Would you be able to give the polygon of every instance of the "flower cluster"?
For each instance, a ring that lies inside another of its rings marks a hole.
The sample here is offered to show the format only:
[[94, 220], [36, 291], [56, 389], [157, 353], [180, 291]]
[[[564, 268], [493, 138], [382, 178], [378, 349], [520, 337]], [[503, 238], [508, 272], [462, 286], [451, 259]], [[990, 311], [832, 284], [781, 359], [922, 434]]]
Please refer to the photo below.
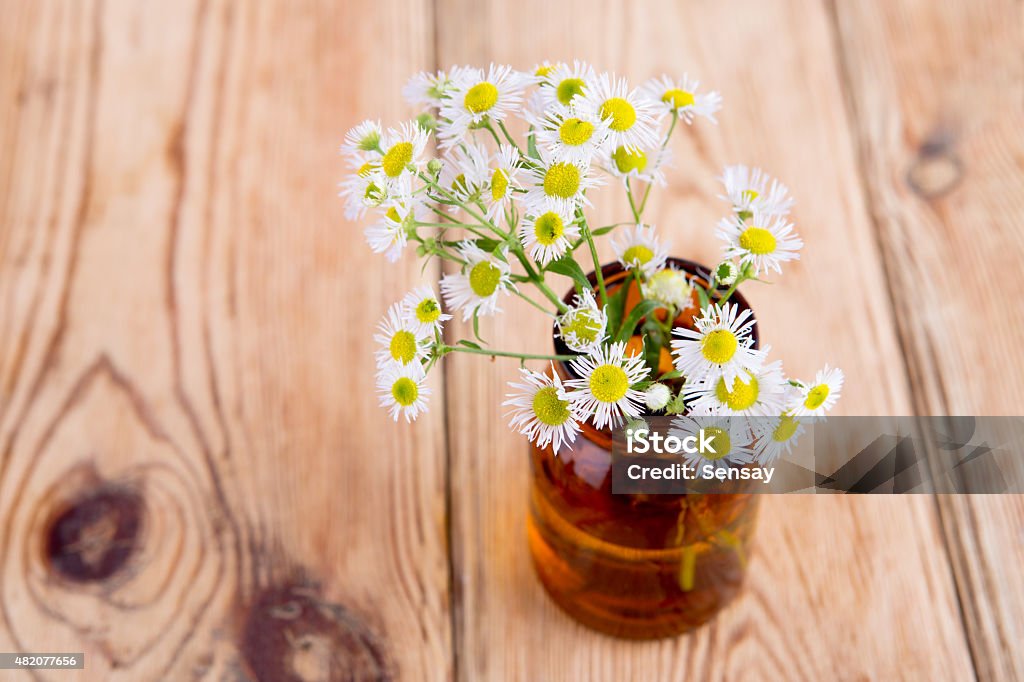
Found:
[[[443, 259], [452, 265], [439, 283], [444, 305], [432, 286], [419, 286], [387, 311], [376, 333], [379, 399], [395, 419], [413, 420], [427, 408], [426, 374], [448, 353], [460, 352], [549, 362], [542, 372], [523, 367], [507, 398], [511, 427], [541, 447], [569, 446], [587, 422], [599, 429], [618, 426], [647, 414], [778, 417], [744, 461], [776, 458], [800, 429], [797, 418], [821, 416], [834, 405], [843, 383], [842, 371], [825, 366], [811, 383], [787, 379], [779, 361], [768, 361], [769, 348], [758, 348], [751, 311], [730, 299], [739, 285], [797, 260], [803, 244], [788, 216], [793, 203], [787, 188], [758, 169], [727, 167], [721, 179], [729, 212], [714, 232], [724, 242], [723, 260], [706, 274], [684, 271], [668, 258], [669, 243], [642, 219], [652, 188], [664, 184], [673, 131], [702, 119], [713, 124], [722, 99], [689, 76], [657, 78], [635, 89], [625, 79], [579, 62], [538, 65], [529, 73], [496, 64], [485, 69], [462, 67], [414, 76], [402, 91], [409, 102], [423, 110], [415, 119], [386, 129], [375, 121], [365, 121], [347, 133], [341, 150], [353, 171], [340, 187], [348, 219], [360, 219], [371, 209], [378, 218], [365, 232], [370, 248], [394, 263], [412, 245], [418, 257]], [[479, 318], [499, 314], [503, 298], [519, 296], [551, 317], [557, 338], [571, 353], [550, 355], [491, 349], [479, 336]], [[622, 187], [632, 213], [626, 221], [592, 227], [590, 194], [609, 182]], [[627, 277], [606, 286], [594, 241], [606, 234]], [[473, 327], [475, 339], [447, 340], [443, 326], [456, 312]], [[551, 276], [567, 278], [577, 289], [570, 303], [559, 298], [547, 282]], [[594, 273], [589, 280], [573, 256], [580, 248], [593, 263]], [[567, 362], [567, 378], [555, 370], [554, 361]], [[751, 442], [748, 434], [734, 434], [736, 442]]]

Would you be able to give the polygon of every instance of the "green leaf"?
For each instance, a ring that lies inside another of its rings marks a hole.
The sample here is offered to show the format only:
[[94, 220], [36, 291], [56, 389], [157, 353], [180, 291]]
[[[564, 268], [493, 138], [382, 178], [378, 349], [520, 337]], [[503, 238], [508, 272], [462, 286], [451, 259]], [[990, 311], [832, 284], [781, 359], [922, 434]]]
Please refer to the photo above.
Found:
[[707, 290], [703, 287], [699, 285], [694, 285], [698, 295], [699, 303], [700, 307], [702, 310], [708, 307], [710, 302], [709, 297]]
[[678, 378], [682, 376], [682, 373], [678, 370], [672, 370], [661, 375], [658, 379], [658, 381], [663, 381]]
[[527, 134], [527, 155], [539, 161], [541, 158], [536, 145], [536, 137], [533, 126], [530, 126]]
[[608, 318], [608, 329], [610, 332], [613, 330], [617, 331], [621, 325], [625, 303], [630, 284], [635, 276], [632, 270], [615, 293], [609, 295], [606, 305]]
[[569, 253], [550, 263], [546, 269], [549, 271], [569, 277], [573, 280], [578, 293], [593, 286], [589, 282], [581, 267]]
[[493, 253], [495, 249], [497, 249], [504, 245], [505, 241], [501, 240], [487, 238], [475, 239], [476, 246], [482, 250], [489, 253]]
[[598, 228], [591, 231], [592, 236], [601, 236], [609, 233], [618, 227], [617, 225], [610, 225], [604, 227]]
[[645, 317], [662, 305], [656, 300], [643, 300], [632, 309], [621, 325], [614, 337], [613, 341], [627, 341], [632, 335], [641, 318]]
[[474, 342], [470, 341], [466, 339], [462, 339], [457, 342], [457, 345], [460, 345], [477, 350], [483, 350], [481, 346]]
[[656, 375], [660, 362], [661, 356], [660, 351], [662, 347], [661, 343], [652, 335], [649, 334], [644, 337], [644, 361], [652, 376]]

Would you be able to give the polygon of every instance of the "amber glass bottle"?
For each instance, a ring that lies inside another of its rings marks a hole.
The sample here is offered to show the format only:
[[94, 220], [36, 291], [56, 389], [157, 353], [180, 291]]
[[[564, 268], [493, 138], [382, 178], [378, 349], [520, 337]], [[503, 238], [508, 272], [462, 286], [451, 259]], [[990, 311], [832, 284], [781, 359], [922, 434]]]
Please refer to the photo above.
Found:
[[[686, 632], [708, 621], [738, 593], [746, 571], [757, 506], [756, 494], [613, 495], [611, 480], [611, 432], [586, 426], [572, 449], [555, 456], [551, 449], [531, 447], [532, 482], [528, 528], [529, 545], [537, 574], [554, 601], [582, 624], [612, 635], [638, 639], [664, 637]], [[689, 261], [670, 258], [670, 264], [685, 271], [693, 280], [705, 284], [699, 273], [708, 271]], [[610, 294], [626, 275], [616, 263], [602, 269]], [[673, 322], [677, 326], [691, 325], [693, 309]], [[747, 301], [735, 294], [733, 299], [744, 309]], [[557, 370], [567, 377], [571, 376], [567, 364]], [[557, 353], [568, 352], [556, 342]]]

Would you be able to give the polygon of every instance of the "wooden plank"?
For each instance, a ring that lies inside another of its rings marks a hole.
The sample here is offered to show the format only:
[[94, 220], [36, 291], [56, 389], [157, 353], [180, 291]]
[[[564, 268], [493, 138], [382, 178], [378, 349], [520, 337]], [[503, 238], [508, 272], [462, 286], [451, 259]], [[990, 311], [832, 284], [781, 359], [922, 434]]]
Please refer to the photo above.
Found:
[[[1020, 258], [1024, 245], [1024, 112], [1021, 107], [1024, 78], [1021, 44], [1022, 10], [1019, 1], [969, 3], [909, 1], [887, 3], [835, 3], [835, 9], [857, 141], [897, 315], [915, 391], [914, 404], [922, 414], [1018, 415], [1024, 395], [1024, 357], [1018, 349], [1024, 329], [1024, 310], [1007, 294], [1024, 286]], [[979, 679], [1015, 679], [1024, 678], [1024, 653], [1017, 644], [1023, 640], [1024, 583], [1018, 569], [1024, 559], [1019, 530], [1024, 520], [1024, 507], [1019, 496], [940, 496], [940, 506]]]
[[[515, 364], [457, 357], [448, 364], [457, 668], [462, 679], [687, 679], [752, 678], [819, 679], [968, 678], [973, 672], [932, 498], [925, 496], [879, 499], [785, 497], [765, 499], [756, 557], [746, 592], [711, 625], [685, 638], [642, 644], [614, 640], [577, 627], [550, 602], [532, 574], [524, 535], [528, 468], [525, 442], [505, 429], [498, 404]], [[839, 81], [828, 12], [817, 3], [795, 0], [760, 3], [756, 13], [740, 3], [683, 3], [547, 2], [491, 3], [439, 0], [438, 55], [440, 64], [507, 62], [524, 69], [543, 59], [584, 59], [640, 81], [663, 72], [697, 74], [706, 85], [722, 90], [726, 102], [718, 127], [695, 125], [679, 144], [669, 187], [652, 205], [650, 218], [672, 236], [677, 254], [708, 262], [718, 255], [712, 228], [721, 211], [714, 179], [726, 163], [758, 164], [787, 182], [798, 199], [795, 219], [807, 244], [805, 258], [772, 287], [746, 288], [761, 321], [763, 336], [794, 375], [807, 375], [825, 361], [840, 364], [849, 374], [840, 411], [846, 414], [909, 414], [911, 405], [883, 276], [862, 189]], [[549, 328], [529, 307], [512, 302], [495, 322], [483, 325], [483, 336], [509, 347], [549, 348]], [[624, 213], [622, 202], [601, 200], [595, 210], [611, 223]]]
[[[336, 679], [342, 675], [446, 678], [451, 670], [445, 531], [443, 402], [414, 427], [394, 426], [373, 397], [372, 329], [385, 307], [419, 279], [419, 265], [409, 260], [384, 272], [332, 195], [345, 170], [336, 150], [346, 129], [368, 115], [395, 121], [406, 115], [396, 94], [410, 72], [432, 62], [431, 15], [426, 1], [211, 2], [4, 2], [0, 32], [0, 326], [0, 651], [86, 651], [86, 670], [77, 679]], [[37, 679], [76, 679], [73, 675], [39, 673]]]

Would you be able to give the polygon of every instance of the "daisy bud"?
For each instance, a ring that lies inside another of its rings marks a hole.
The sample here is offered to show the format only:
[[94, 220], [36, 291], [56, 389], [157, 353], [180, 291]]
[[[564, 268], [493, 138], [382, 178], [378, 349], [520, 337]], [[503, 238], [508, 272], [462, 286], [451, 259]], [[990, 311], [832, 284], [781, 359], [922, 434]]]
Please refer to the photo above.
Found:
[[639, 418], [637, 418], [628, 420], [625, 426], [626, 433], [631, 433], [645, 432], [649, 433], [650, 429], [649, 425], [644, 420]]
[[664, 384], [655, 383], [646, 390], [644, 396], [644, 400], [647, 408], [653, 411], [659, 411], [665, 408], [668, 404], [672, 397], [670, 389]]
[[417, 116], [416, 121], [417, 125], [424, 131], [432, 131], [436, 129], [438, 125], [436, 118], [428, 112], [424, 112]]
[[439, 159], [435, 158], [429, 161], [427, 165], [427, 169], [433, 176], [437, 176], [441, 171], [443, 164]]
[[666, 414], [682, 414], [686, 409], [685, 401], [681, 392], [680, 394], [671, 399], [665, 409]]
[[721, 262], [715, 269], [715, 274], [714, 279], [719, 285], [730, 286], [736, 281], [738, 274], [738, 269], [734, 262], [727, 260]]

